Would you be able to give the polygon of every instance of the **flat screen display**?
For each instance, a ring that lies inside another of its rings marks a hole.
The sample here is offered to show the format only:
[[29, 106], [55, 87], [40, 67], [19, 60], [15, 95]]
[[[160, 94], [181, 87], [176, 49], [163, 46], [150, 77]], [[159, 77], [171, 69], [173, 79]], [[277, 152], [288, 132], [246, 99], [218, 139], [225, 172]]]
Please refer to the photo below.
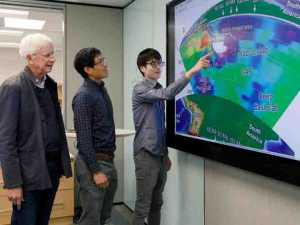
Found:
[[[168, 103], [168, 142], [170, 146], [184, 150], [188, 147], [194, 154], [206, 156], [244, 168], [243, 164], [250, 165], [252, 171], [263, 171], [263, 175], [270, 173], [284, 180], [294, 180], [292, 175], [295, 171], [280, 173], [283, 168], [279, 168], [277, 172], [263, 170], [282, 165], [284, 168], [290, 164], [298, 168], [300, 159], [300, 135], [298, 129], [300, 120], [300, 0], [270, 0], [266, 1], [248, 0], [230, 0], [226, 1], [212, 0], [180, 0], [171, 2], [167, 7], [168, 23], [167, 31], [168, 55], [168, 82], [170, 83], [179, 78], [194, 65], [203, 55], [210, 54], [209, 58], [211, 67], [201, 71], [193, 77], [185, 89], [176, 96], [175, 100]], [[253, 166], [258, 162], [263, 165]]]

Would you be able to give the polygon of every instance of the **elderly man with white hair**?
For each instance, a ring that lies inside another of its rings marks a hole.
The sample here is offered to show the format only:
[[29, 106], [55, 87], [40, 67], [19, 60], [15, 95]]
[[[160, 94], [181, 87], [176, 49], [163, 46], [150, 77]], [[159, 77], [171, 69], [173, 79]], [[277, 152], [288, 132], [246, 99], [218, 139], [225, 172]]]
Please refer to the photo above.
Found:
[[22, 39], [19, 51], [20, 55], [26, 60], [27, 64], [23, 71], [18, 74], [7, 79], [0, 87], [0, 160], [3, 174], [4, 186], [8, 198], [12, 203], [13, 209], [11, 225], [48, 225], [50, 214], [61, 176], [70, 177], [72, 174], [70, 160], [60, 106], [58, 101], [57, 88], [56, 82], [48, 76], [55, 62], [54, 51], [54, 47], [50, 38], [42, 34], [31, 34]]

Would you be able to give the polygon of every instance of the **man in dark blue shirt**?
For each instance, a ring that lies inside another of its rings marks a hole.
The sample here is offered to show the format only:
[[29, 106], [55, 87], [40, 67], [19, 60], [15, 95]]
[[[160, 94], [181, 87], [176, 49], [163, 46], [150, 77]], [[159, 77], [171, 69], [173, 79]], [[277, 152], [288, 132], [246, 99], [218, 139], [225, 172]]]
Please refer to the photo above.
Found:
[[135, 208], [134, 225], [143, 225], [145, 218], [148, 218], [148, 225], [160, 225], [160, 217], [161, 207], [163, 203], [162, 195], [167, 177], [167, 172], [171, 166], [171, 162], [169, 158], [166, 143], [165, 118], [164, 101], [173, 98], [189, 83], [190, 79], [198, 73], [201, 69], [209, 66], [208, 54], [202, 58], [188, 71], [180, 78], [166, 88], [162, 87], [158, 80], [161, 74], [161, 67], [165, 64], [162, 61], [160, 53], [154, 49], [145, 49], [139, 55], [137, 61], [138, 68], [143, 76], [143, 80], [139, 82], [134, 86], [132, 98], [132, 104], [135, 128], [136, 132], [134, 142], [134, 158], [136, 175], [137, 191], [137, 196]]
[[109, 96], [104, 85], [103, 79], [108, 76], [108, 72], [106, 62], [99, 49], [93, 48], [83, 48], [75, 55], [74, 66], [78, 73], [84, 78], [84, 82], [77, 92], [73, 100], [74, 122], [77, 138], [77, 146], [79, 153], [76, 158], [75, 165], [75, 171], [79, 186], [79, 195], [83, 211], [78, 223], [80, 225], [103, 225], [110, 219], [113, 200], [117, 186], [117, 173], [114, 164], [114, 152], [116, 148], [115, 141], [115, 129], [112, 104]]

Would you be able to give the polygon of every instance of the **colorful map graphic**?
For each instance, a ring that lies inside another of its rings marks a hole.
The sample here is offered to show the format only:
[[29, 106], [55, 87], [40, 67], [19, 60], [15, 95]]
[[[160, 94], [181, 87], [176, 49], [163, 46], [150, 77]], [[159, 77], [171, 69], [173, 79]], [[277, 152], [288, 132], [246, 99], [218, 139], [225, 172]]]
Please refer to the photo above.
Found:
[[200, 71], [190, 82], [190, 90], [184, 94], [178, 95], [176, 99], [176, 133], [209, 141], [236, 146], [247, 149], [294, 158], [300, 160], [300, 138], [294, 134], [300, 121], [300, 21], [300, 2], [287, 0], [267, 1], [256, 1], [241, 0], [237, 1], [221, 1], [202, 14], [194, 21], [192, 26], [184, 33], [183, 38], [176, 38], [180, 59], [185, 71], [189, 70], [204, 54], [211, 53], [210, 61], [212, 65], [209, 69]]

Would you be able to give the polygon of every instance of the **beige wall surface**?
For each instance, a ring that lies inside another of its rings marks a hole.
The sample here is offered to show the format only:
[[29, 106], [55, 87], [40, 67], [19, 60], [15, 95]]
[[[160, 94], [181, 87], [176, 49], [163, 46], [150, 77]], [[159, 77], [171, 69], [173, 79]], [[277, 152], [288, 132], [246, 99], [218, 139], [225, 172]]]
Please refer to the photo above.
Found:
[[296, 225], [300, 224], [300, 188], [295, 186], [249, 172], [242, 170], [209, 160], [205, 160], [205, 225]]
[[[114, 116], [116, 127], [123, 128], [123, 43], [123, 12], [119, 9], [96, 7], [77, 5], [66, 5], [65, 13], [66, 57], [66, 125], [67, 129], [73, 129], [73, 113], [71, 105], [75, 93], [82, 82], [82, 78], [75, 70], [73, 66], [73, 59], [78, 50], [85, 47], [96, 47], [100, 49], [107, 60], [110, 73], [108, 79], [105, 80], [105, 84], [112, 101], [114, 110]], [[123, 139], [117, 139], [117, 148], [115, 162], [119, 175], [119, 187], [115, 199], [116, 202], [123, 201]]]

